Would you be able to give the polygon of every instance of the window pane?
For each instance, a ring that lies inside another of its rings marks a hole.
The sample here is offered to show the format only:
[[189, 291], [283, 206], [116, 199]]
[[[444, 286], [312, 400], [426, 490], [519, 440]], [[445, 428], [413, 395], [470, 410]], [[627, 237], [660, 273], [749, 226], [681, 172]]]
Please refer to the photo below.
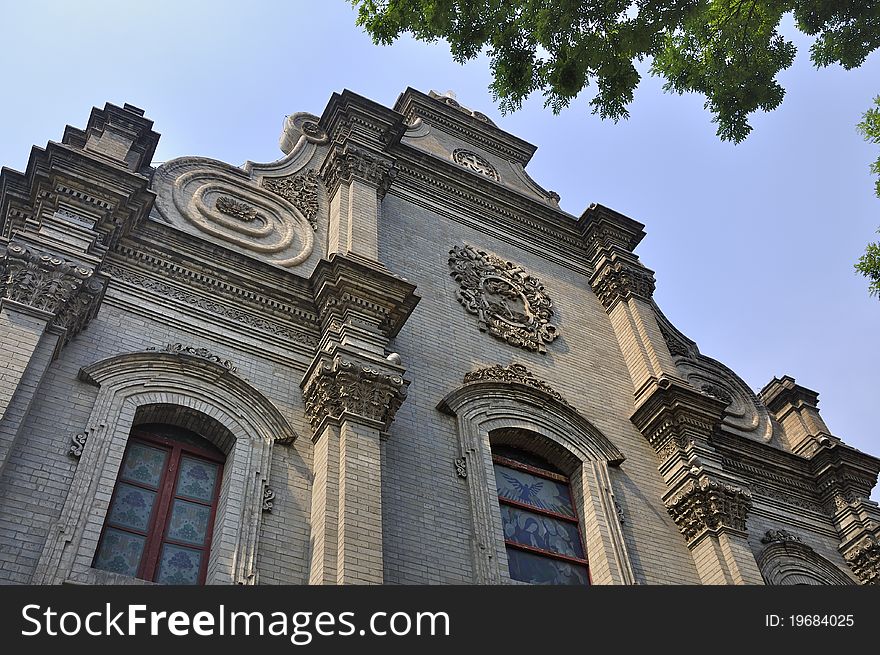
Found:
[[181, 461], [178, 483], [176, 494], [208, 502], [213, 500], [214, 491], [218, 468], [217, 464], [184, 456]]
[[138, 571], [145, 542], [145, 537], [125, 532], [111, 528], [107, 528], [104, 533], [94, 565], [94, 568], [105, 570], [130, 576], [136, 576]]
[[165, 466], [168, 453], [167, 451], [138, 442], [133, 442], [127, 451], [120, 475], [121, 478], [154, 487], [158, 487]]
[[587, 585], [589, 582], [586, 567], [508, 547], [507, 550], [510, 575], [512, 579], [534, 584]]
[[123, 483], [119, 483], [116, 494], [108, 515], [108, 522], [115, 525], [141, 531], [147, 531], [153, 506], [157, 493]]
[[573, 557], [584, 558], [583, 550], [577, 525], [502, 504], [501, 511], [505, 539], [529, 546]]
[[166, 538], [198, 546], [204, 545], [207, 535], [207, 529], [212, 507], [176, 499], [173, 505], [168, 531]]
[[156, 581], [163, 584], [192, 585], [198, 584], [202, 552], [200, 551], [169, 544], [163, 544]]
[[527, 472], [495, 464], [494, 467], [498, 494], [503, 498], [528, 504], [537, 508], [554, 512], [575, 518], [575, 514], [571, 504], [570, 494], [566, 484], [533, 475]]

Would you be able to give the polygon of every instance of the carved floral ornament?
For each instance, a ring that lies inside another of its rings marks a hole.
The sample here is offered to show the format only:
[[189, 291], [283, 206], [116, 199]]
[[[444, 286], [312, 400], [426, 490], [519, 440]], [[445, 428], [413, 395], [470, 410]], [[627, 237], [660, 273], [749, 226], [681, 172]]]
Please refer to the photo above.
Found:
[[689, 480], [678, 494], [666, 504], [669, 513], [689, 544], [708, 531], [716, 531], [724, 529], [745, 532], [747, 515], [752, 503], [751, 493], [747, 490], [703, 477], [698, 480]]
[[500, 177], [496, 169], [490, 162], [480, 155], [470, 151], [462, 149], [455, 149], [452, 154], [453, 161], [459, 165], [476, 173], [490, 178], [496, 181], [500, 181]]
[[552, 303], [541, 282], [514, 263], [505, 261], [496, 256], [466, 245], [462, 247], [455, 246], [449, 253], [449, 263], [451, 274], [460, 285], [457, 297], [466, 310], [478, 317], [480, 329], [508, 343], [531, 351], [546, 352], [545, 344], [552, 342], [558, 335], [558, 328], [550, 322], [553, 316]]
[[309, 222], [313, 230], [317, 230], [318, 198], [318, 177], [313, 169], [306, 172], [279, 178], [263, 178], [262, 183], [263, 187], [291, 203], [302, 212]]
[[82, 330], [96, 311], [99, 298], [102, 294], [106, 281], [96, 275], [94, 270], [90, 267], [66, 260], [62, 257], [11, 241], [6, 248], [5, 256], [0, 257], [0, 298], [5, 298], [54, 315], [53, 324], [68, 330], [67, 339]]
[[498, 365], [470, 372], [465, 375], [463, 380], [465, 384], [474, 382], [487, 381], [497, 381], [522, 384], [545, 392], [563, 405], [569, 406], [568, 402], [546, 382], [538, 378], [522, 364], [511, 364], [505, 367]]
[[406, 397], [408, 382], [399, 375], [377, 369], [359, 362], [336, 358], [330, 361], [320, 361], [303, 385], [303, 394], [305, 409], [314, 430], [317, 431], [324, 417], [339, 421], [344, 414], [352, 414], [379, 423], [387, 430]]
[[[231, 373], [236, 373], [237, 369], [229, 360], [225, 360], [214, 354], [206, 348], [202, 347], [198, 348], [178, 343], [167, 343], [160, 351], [177, 354], [185, 354], [204, 359], [218, 364]], [[148, 351], [156, 351], [155, 347], [145, 349]]]

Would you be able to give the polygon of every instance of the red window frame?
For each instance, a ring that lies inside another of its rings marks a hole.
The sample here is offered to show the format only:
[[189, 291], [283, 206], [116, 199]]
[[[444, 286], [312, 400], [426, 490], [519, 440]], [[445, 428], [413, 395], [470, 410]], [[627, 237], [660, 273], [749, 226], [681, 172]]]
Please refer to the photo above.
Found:
[[[218, 499], [225, 457], [215, 452], [192, 445], [151, 430], [135, 429], [130, 436], [122, 459], [124, 463], [132, 444], [139, 442], [158, 447], [170, 452], [157, 489], [132, 480], [123, 480], [118, 474], [108, 509], [113, 506], [120, 484], [134, 486], [157, 493], [146, 532], [127, 527], [112, 525], [105, 519], [93, 561], [93, 567], [98, 556], [107, 528], [146, 537], [142, 555], [136, 578], [153, 582], [157, 574], [162, 547], [165, 543], [203, 552], [197, 584], [204, 585], [206, 577], [214, 524], [218, 505]], [[205, 506], [209, 504], [202, 500], [176, 494], [177, 475], [182, 457], [187, 455], [217, 464], [218, 470], [210, 504], [211, 509], [205, 543], [199, 546], [167, 538], [172, 504], [177, 499]]]
[[574, 516], [570, 516], [517, 501], [498, 495], [499, 504], [506, 505], [558, 520], [570, 523], [575, 526], [582, 550], [585, 554], [584, 558], [573, 557], [536, 547], [522, 544], [505, 538], [504, 542], [507, 547], [554, 559], [568, 562], [586, 568], [588, 583], [592, 585], [589, 563], [586, 557], [587, 551], [584, 544], [576, 505], [572, 494], [570, 481], [567, 476], [502, 456], [493, 454], [492, 459], [493, 463], [510, 468], [520, 470], [536, 476], [562, 483], [566, 485]]

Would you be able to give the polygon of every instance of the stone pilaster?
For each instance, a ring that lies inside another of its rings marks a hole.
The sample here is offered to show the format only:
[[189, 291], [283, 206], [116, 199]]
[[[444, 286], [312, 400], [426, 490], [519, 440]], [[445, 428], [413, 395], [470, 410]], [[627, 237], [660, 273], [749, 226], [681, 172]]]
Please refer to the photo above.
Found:
[[676, 368], [657, 321], [652, 302], [654, 287], [653, 272], [643, 266], [633, 251], [644, 236], [643, 225], [600, 205], [592, 205], [581, 217], [583, 237], [593, 269], [590, 284], [609, 316], [633, 382], [634, 389], [638, 390], [652, 379], [679, 377]]
[[396, 173], [393, 160], [380, 152], [349, 143], [333, 146], [321, 170], [321, 175], [327, 188], [330, 201], [330, 218], [328, 255], [334, 253], [359, 255], [375, 261], [378, 261], [378, 225], [382, 199], [392, 183]]
[[381, 443], [406, 395], [408, 383], [398, 355], [385, 353], [390, 339], [395, 336], [418, 301], [411, 284], [364, 258], [336, 254], [319, 264], [312, 278], [313, 293], [320, 313], [323, 333], [319, 348], [301, 383], [305, 409], [312, 426], [315, 449], [315, 478], [312, 501], [312, 551], [310, 571], [310, 584], [381, 584], [383, 580]]
[[127, 105], [121, 108], [108, 104], [102, 109], [93, 109], [85, 130], [67, 126], [61, 143], [50, 142], [45, 149], [33, 148], [25, 173], [4, 168], [0, 174], [0, 267], [0, 328], [5, 346], [0, 355], [0, 453], [0, 471], [6, 463], [27, 412], [48, 367], [67, 342], [85, 328], [98, 311], [108, 279], [100, 271], [107, 250], [149, 213], [153, 200], [146, 174], [159, 137], [141, 110]]
[[751, 493], [743, 483], [723, 469], [721, 457], [712, 445], [711, 438], [724, 414], [725, 402], [702, 393], [680, 381], [664, 378], [644, 386], [636, 400], [638, 406], [631, 419], [658, 454], [659, 470], [668, 488], [662, 499], [670, 515], [682, 534], [691, 552], [699, 574], [704, 584], [764, 584], [755, 560], [747, 542], [746, 521], [751, 504]]
[[822, 441], [838, 441], [829, 431], [818, 410], [818, 393], [797, 384], [793, 378], [787, 375], [780, 378], [775, 378], [760, 391], [759, 398], [782, 426], [785, 439], [792, 452], [809, 457], [816, 451]]

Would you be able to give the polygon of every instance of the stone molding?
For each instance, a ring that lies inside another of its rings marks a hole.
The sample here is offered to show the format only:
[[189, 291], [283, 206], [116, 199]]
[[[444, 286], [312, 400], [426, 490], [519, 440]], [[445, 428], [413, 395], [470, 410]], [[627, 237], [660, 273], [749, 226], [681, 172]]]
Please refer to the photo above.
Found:
[[817, 553], [797, 536], [781, 529], [768, 531], [760, 541], [767, 546], [755, 558], [763, 578], [768, 585], [854, 585], [855, 581], [839, 567]]
[[384, 197], [397, 175], [397, 169], [393, 161], [387, 157], [348, 143], [342, 145], [336, 145], [332, 148], [320, 172], [328, 191], [329, 196], [333, 197], [341, 182], [350, 182], [355, 178], [375, 187], [380, 198]]
[[510, 344], [528, 350], [546, 353], [546, 344], [556, 339], [559, 333], [558, 327], [551, 323], [553, 317], [552, 302], [541, 281], [526, 272], [521, 266], [466, 244], [462, 247], [455, 246], [449, 252], [448, 262], [452, 275], [459, 285], [457, 298], [468, 312], [477, 316], [480, 330]]
[[690, 546], [706, 533], [713, 532], [733, 531], [746, 535], [746, 521], [752, 500], [751, 493], [747, 490], [701, 476], [699, 479], [689, 479], [677, 492], [674, 497], [666, 502], [667, 510]]
[[372, 424], [385, 432], [389, 428], [397, 411], [405, 399], [409, 382], [403, 378], [403, 369], [386, 362], [382, 364], [361, 358], [354, 354], [338, 349], [336, 354], [320, 353], [303, 379], [302, 386], [305, 410], [316, 437], [320, 434], [322, 424], [326, 420], [337, 422], [349, 417]]

